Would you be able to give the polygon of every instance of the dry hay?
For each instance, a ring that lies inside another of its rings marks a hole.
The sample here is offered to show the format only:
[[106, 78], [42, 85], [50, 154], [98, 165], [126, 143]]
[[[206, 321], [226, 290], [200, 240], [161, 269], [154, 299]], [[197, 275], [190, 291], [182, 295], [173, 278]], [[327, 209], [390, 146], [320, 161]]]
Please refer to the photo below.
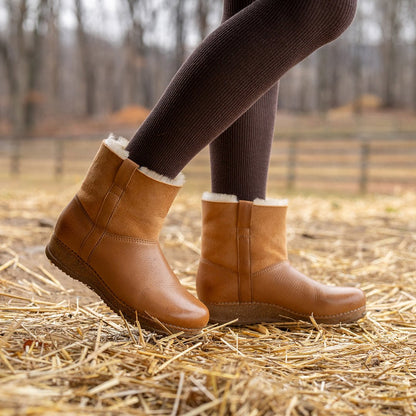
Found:
[[[288, 322], [283, 325], [257, 325], [243, 328], [211, 326], [194, 338], [184, 339], [177, 335], [161, 336], [131, 326], [110, 312], [100, 301], [45, 262], [42, 254], [28, 247], [42, 247], [49, 235], [48, 218], [54, 219], [62, 204], [60, 198], [41, 195], [0, 202], [0, 347], [0, 414], [60, 415], [84, 414], [235, 415], [416, 415], [416, 324], [416, 271], [416, 195], [409, 194], [398, 197], [369, 197], [361, 199], [294, 197], [291, 203], [289, 226], [290, 254], [294, 265], [324, 282], [360, 284], [368, 295], [368, 315], [355, 324], [335, 326], [317, 325], [312, 319], [310, 323]], [[199, 250], [199, 202], [185, 195], [177, 202], [168, 220], [162, 239], [168, 258], [186, 286], [193, 290]]]

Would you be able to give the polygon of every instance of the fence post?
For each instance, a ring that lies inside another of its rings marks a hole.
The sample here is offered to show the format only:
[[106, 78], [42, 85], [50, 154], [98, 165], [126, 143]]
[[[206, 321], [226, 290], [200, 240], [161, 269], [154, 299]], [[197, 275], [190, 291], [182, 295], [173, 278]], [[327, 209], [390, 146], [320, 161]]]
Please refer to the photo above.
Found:
[[287, 171], [286, 188], [292, 191], [295, 185], [296, 177], [296, 172], [297, 150], [298, 139], [295, 136], [291, 136], [289, 140], [289, 147], [287, 165]]
[[10, 168], [10, 173], [12, 176], [16, 176], [20, 174], [20, 167], [21, 151], [21, 147], [20, 142], [21, 140], [19, 136], [13, 136], [11, 139], [11, 147]]
[[64, 139], [59, 139], [59, 138], [54, 140], [55, 142], [55, 179], [59, 179], [62, 178], [63, 174], [64, 160]]
[[370, 143], [367, 137], [363, 136], [360, 140], [361, 141], [360, 148], [360, 174], [359, 187], [361, 193], [366, 193], [368, 189], [368, 169], [369, 165], [370, 147]]

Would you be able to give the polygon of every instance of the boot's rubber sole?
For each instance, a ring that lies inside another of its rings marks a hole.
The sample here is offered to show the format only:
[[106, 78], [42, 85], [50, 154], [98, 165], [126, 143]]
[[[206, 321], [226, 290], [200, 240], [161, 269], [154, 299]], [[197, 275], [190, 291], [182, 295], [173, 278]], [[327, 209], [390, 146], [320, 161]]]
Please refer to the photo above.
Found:
[[[62, 242], [53, 234], [49, 243], [45, 249], [45, 253], [48, 258], [53, 264], [70, 277], [84, 284], [96, 293], [115, 313], [120, 314], [121, 311], [126, 320], [136, 327], [136, 311], [117, 297], [95, 271], [95, 270], [73, 251]], [[200, 333], [202, 328], [186, 328], [155, 320], [137, 311], [137, 316], [142, 328], [164, 334], [183, 332], [186, 337]]]
[[[250, 303], [234, 303], [206, 304], [210, 313], [210, 322], [223, 324], [234, 320], [238, 318], [237, 322], [233, 324], [237, 326], [244, 325], [248, 325], [262, 323], [286, 323], [295, 320], [299, 320], [311, 322], [309, 316], [300, 314], [285, 308], [272, 304], [256, 302]], [[314, 318], [317, 323], [328, 324], [350, 323], [359, 319], [365, 315], [366, 306], [363, 306], [354, 310], [335, 315], [319, 316], [314, 314]]]

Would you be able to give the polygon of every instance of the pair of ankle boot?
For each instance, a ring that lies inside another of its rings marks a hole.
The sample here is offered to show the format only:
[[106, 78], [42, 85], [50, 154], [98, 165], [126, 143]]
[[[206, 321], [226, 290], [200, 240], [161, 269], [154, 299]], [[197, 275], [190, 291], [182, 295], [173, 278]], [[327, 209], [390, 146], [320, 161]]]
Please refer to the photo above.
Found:
[[183, 175], [171, 180], [139, 166], [129, 159], [125, 139], [110, 136], [102, 144], [78, 192], [61, 214], [46, 250], [47, 257], [61, 270], [90, 287], [117, 313], [121, 312], [127, 320], [134, 324], [138, 318], [142, 327], [164, 333], [183, 331], [190, 334], [199, 332], [209, 321], [223, 323], [239, 318], [237, 324], [250, 324], [264, 322], [281, 322], [295, 319], [308, 320], [312, 314], [317, 322], [326, 323], [352, 322], [365, 314], [365, 296], [361, 290], [350, 287], [339, 288], [322, 285], [295, 270], [287, 260], [285, 219], [287, 206], [285, 202], [272, 200], [238, 201], [234, 196], [204, 193], [202, 205], [203, 210], [201, 256], [196, 283], [199, 300], [189, 293], [181, 284], [170, 268], [161, 250], [158, 240], [162, 225], [172, 203], [183, 183]]

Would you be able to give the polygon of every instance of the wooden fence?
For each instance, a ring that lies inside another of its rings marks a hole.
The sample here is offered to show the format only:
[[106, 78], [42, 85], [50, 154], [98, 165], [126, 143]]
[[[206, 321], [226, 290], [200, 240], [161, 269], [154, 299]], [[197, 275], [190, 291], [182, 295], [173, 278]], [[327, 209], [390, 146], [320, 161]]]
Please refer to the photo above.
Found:
[[[269, 187], [273, 188], [293, 190], [334, 190], [358, 192], [390, 192], [396, 188], [416, 190], [416, 133], [374, 133], [357, 136], [345, 135], [336, 137], [310, 134], [304, 135], [282, 136], [273, 144], [269, 176]], [[5, 179], [10, 176], [31, 177], [59, 180], [69, 175], [78, 177], [84, 174], [100, 143], [100, 137], [81, 138], [69, 137], [60, 139], [40, 139], [0, 140], [0, 178]], [[202, 184], [206, 187], [209, 182], [209, 153], [205, 148], [184, 170], [189, 182]]]

